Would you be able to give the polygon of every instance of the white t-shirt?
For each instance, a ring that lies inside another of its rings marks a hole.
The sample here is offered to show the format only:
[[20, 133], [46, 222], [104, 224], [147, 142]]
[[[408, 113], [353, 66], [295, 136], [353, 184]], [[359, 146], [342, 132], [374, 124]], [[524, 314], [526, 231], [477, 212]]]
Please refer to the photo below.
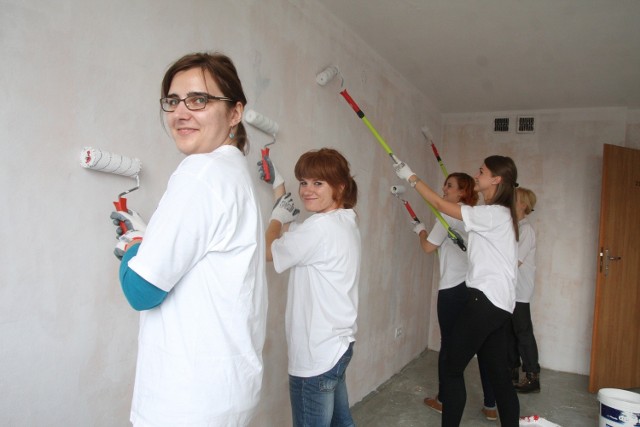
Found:
[[527, 218], [523, 218], [519, 223], [518, 261], [522, 263], [519, 267], [516, 285], [516, 302], [530, 303], [534, 289], [534, 283], [536, 266], [535, 263], [536, 241], [535, 232]]
[[[439, 247], [438, 251], [440, 275], [439, 290], [450, 289], [460, 284], [465, 281], [468, 268], [467, 252], [461, 250], [459, 246], [454, 243], [449, 236], [447, 231], [439, 221], [436, 221], [426, 240]], [[442, 216], [452, 229], [459, 233], [464, 241], [465, 245], [468, 245], [468, 235], [464, 228], [464, 223], [457, 219], [442, 213]]]
[[361, 256], [361, 242], [355, 212], [350, 209], [339, 209], [324, 213], [314, 214], [301, 224], [292, 223], [288, 231], [271, 246], [275, 271], [280, 273], [290, 268], [286, 314], [286, 330], [289, 359], [288, 371], [290, 375], [302, 377], [317, 376], [331, 369], [347, 350], [350, 342], [355, 341], [357, 311], [358, 307], [358, 287]]
[[146, 280], [169, 293], [160, 306], [141, 313], [137, 369], [131, 415], [134, 426], [225, 426], [247, 425], [259, 400], [263, 370], [262, 355], [266, 326], [267, 294], [265, 268], [264, 236], [260, 212], [246, 160], [237, 147], [225, 145], [208, 154], [191, 155], [185, 158], [170, 178], [167, 189], [150, 221], [137, 255], [130, 260], [129, 266]]
[[465, 227], [469, 234], [468, 254], [469, 260], [469, 268], [466, 281], [467, 287], [480, 289], [495, 306], [511, 313], [515, 306], [515, 283], [517, 271], [517, 243], [509, 208], [498, 205], [481, 205], [473, 207], [463, 205], [461, 209]]

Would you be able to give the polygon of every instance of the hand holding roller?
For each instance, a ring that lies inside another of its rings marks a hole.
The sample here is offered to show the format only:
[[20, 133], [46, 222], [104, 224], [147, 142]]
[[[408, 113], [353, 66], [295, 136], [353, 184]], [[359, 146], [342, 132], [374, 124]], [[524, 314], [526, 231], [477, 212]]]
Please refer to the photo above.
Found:
[[264, 132], [273, 136], [273, 141], [266, 144], [264, 146], [261, 150], [261, 155], [262, 159], [259, 165], [261, 168], [261, 178], [266, 182], [273, 183], [272, 171], [269, 168], [269, 154], [270, 152], [268, 146], [275, 143], [276, 139], [276, 134], [279, 128], [278, 123], [251, 109], [246, 109], [244, 115], [244, 120], [251, 125]]
[[[141, 161], [137, 158], [133, 158], [91, 147], [84, 147], [80, 154], [80, 162], [82, 167], [93, 170], [120, 175], [128, 177], [132, 177], [136, 179], [136, 186], [119, 194], [117, 201], [113, 202], [116, 210], [120, 212], [128, 213], [127, 203], [127, 199], [123, 196], [139, 188], [139, 174], [141, 170]], [[122, 222], [119, 225], [123, 234], [128, 230], [126, 223]]]

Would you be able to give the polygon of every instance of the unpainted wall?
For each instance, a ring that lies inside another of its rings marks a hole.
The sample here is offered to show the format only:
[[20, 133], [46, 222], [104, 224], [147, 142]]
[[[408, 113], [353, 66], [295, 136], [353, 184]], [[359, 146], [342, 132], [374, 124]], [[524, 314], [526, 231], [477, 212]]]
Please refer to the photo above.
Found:
[[[88, 1], [2, 0], [0, 7], [0, 89], [5, 102], [0, 103], [0, 174], [6, 208], [1, 228], [0, 342], [0, 424], [10, 426], [127, 426], [135, 365], [138, 315], [128, 306], [119, 288], [116, 258], [112, 255], [115, 233], [109, 218], [117, 194], [135, 185], [132, 179], [81, 169], [79, 155], [86, 145], [142, 159], [141, 188], [129, 195], [129, 206], [149, 219], [163, 193], [169, 176], [182, 159], [163, 127], [158, 103], [160, 82], [169, 63], [191, 51], [223, 51], [235, 61], [249, 101], [248, 106], [278, 122], [281, 127], [270, 153], [292, 189], [296, 188], [292, 166], [304, 151], [325, 146], [337, 148], [349, 159], [359, 188], [358, 213], [363, 240], [363, 256], [358, 339], [348, 378], [351, 402], [358, 402], [427, 347], [431, 264], [422, 262], [403, 205], [390, 194], [390, 186], [399, 183], [386, 153], [339, 94], [339, 78], [324, 88], [315, 83], [315, 75], [329, 65], [338, 65], [351, 94], [395, 151], [420, 161], [415, 169], [425, 176], [434, 165], [425, 150], [411, 151], [412, 144], [421, 138], [420, 125], [440, 129], [439, 115], [429, 102], [363, 43], [314, 1], [187, 0], [183, 1]], [[277, 275], [269, 265], [269, 309], [263, 396], [256, 425], [284, 426], [290, 424], [284, 320], [287, 274]], [[251, 146], [248, 162], [255, 165], [270, 137], [250, 128]], [[273, 204], [270, 186], [259, 181], [256, 169], [255, 180], [266, 219]], [[421, 202], [412, 193], [407, 196], [414, 206]], [[397, 340], [393, 332], [400, 326], [404, 332]]]

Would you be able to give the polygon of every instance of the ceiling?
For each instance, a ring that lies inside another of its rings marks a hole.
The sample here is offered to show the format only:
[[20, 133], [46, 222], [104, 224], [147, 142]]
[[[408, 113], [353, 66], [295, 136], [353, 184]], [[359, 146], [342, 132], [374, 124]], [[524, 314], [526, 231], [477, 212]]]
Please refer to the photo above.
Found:
[[444, 113], [604, 107], [640, 108], [640, 0], [319, 0], [327, 9], [350, 28], [409, 81], [418, 88]]

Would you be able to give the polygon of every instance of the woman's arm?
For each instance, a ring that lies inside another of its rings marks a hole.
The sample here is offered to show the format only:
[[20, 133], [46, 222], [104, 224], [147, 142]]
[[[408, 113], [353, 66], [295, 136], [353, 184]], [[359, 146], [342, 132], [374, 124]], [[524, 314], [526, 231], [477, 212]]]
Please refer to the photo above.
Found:
[[427, 240], [428, 235], [426, 231], [424, 231], [424, 230], [420, 232], [419, 237], [420, 243], [422, 248], [424, 252], [428, 254], [432, 253], [437, 250], [440, 246], [435, 245]]
[[419, 194], [437, 210], [450, 216], [457, 219], [462, 220], [461, 207], [457, 203], [449, 202], [445, 200], [416, 176], [405, 162], [399, 162], [394, 165], [395, 172], [400, 178], [408, 181], [411, 186], [417, 190]]
[[[266, 260], [271, 263], [273, 259], [271, 248], [272, 242], [281, 237], [283, 233], [287, 231], [289, 227], [289, 223], [283, 225], [280, 221], [274, 220], [270, 220], [265, 233], [266, 253]], [[286, 192], [284, 183], [273, 189], [274, 199], [277, 202]]]
[[131, 307], [138, 311], [148, 310], [162, 304], [168, 293], [150, 283], [140, 276], [128, 266], [129, 260], [137, 254], [140, 245], [137, 242], [126, 251], [122, 259], [120, 267], [119, 274], [122, 289], [125, 296]]
[[[461, 207], [459, 204], [451, 202], [445, 200], [414, 174], [408, 180], [421, 196], [432, 205], [435, 209], [452, 217], [457, 219], [462, 220]], [[415, 181], [415, 187], [413, 184]]]

